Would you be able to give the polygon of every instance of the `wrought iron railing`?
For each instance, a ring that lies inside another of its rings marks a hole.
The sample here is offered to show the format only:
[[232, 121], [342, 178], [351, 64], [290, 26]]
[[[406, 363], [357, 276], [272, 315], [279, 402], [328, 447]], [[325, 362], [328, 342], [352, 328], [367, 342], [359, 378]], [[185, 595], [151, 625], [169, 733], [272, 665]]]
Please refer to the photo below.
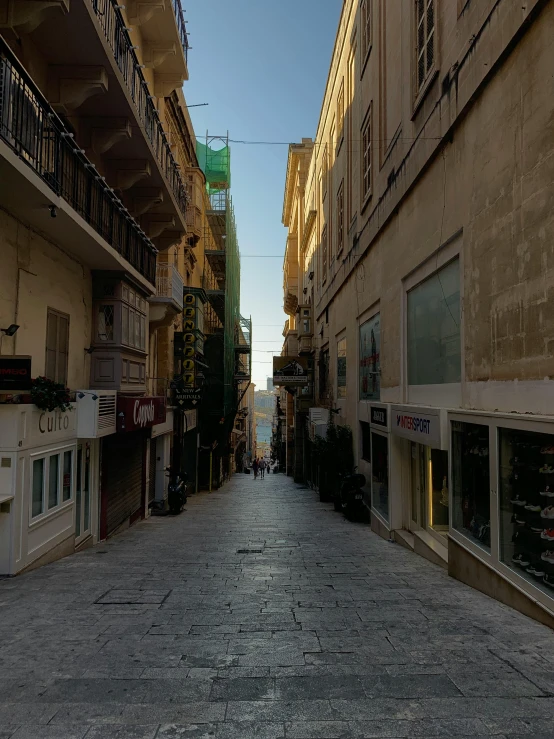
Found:
[[185, 58], [188, 64], [188, 50], [189, 48], [188, 39], [182, 6], [180, 0], [172, 0], [172, 4], [176, 19], [178, 31]]
[[67, 129], [4, 41], [0, 38], [0, 138], [59, 196], [66, 200], [78, 214], [142, 275], [154, 285], [156, 268], [156, 249], [152, 243], [81, 150], [76, 145]]
[[182, 277], [176, 267], [172, 264], [159, 262], [157, 265], [156, 276], [156, 296], [160, 298], [171, 298], [182, 310], [184, 302], [184, 282]]
[[[164, 174], [182, 212], [184, 218], [188, 199], [178, 165], [171, 151], [167, 135], [164, 130], [157, 110], [154, 104], [120, 9], [112, 0], [90, 0], [92, 7], [103, 30], [106, 38], [113, 52], [116, 63], [124, 79], [145, 131]], [[176, 3], [180, 0], [172, 0]]]

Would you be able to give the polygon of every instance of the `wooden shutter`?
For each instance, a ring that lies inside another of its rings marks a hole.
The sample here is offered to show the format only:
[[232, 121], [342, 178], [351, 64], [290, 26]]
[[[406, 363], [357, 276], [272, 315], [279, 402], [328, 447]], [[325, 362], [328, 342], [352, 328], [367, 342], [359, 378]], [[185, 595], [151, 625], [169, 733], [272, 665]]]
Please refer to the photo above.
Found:
[[48, 308], [47, 319], [45, 376], [54, 381], [67, 385], [68, 361], [69, 335], [69, 316], [60, 313]]

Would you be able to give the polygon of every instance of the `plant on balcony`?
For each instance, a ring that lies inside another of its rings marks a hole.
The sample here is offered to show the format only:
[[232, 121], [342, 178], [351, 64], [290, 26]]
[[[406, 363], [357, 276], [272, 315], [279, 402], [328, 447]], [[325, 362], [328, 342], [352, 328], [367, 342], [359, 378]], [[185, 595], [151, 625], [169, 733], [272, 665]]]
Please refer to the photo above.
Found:
[[63, 385], [43, 376], [40, 376], [32, 380], [31, 394], [31, 400], [40, 410], [47, 411], [53, 411], [57, 409], [63, 412], [71, 409], [69, 390]]

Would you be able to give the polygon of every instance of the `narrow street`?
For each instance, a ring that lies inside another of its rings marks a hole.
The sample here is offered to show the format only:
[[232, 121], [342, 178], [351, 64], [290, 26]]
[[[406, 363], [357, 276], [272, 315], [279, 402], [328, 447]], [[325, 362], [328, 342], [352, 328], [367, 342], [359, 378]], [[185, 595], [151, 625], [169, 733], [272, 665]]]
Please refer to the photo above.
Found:
[[367, 526], [348, 523], [312, 492], [277, 474], [255, 481], [252, 476], [237, 475], [220, 491], [193, 497], [181, 517], [153, 518], [100, 545], [30, 573], [0, 582], [0, 620], [4, 634], [0, 654], [0, 738], [5, 739], [168, 739], [190, 737], [206, 739], [325, 739], [359, 737], [496, 737], [550, 739], [554, 736], [554, 634], [548, 629], [448, 577], [444, 571], [416, 555], [374, 535]]

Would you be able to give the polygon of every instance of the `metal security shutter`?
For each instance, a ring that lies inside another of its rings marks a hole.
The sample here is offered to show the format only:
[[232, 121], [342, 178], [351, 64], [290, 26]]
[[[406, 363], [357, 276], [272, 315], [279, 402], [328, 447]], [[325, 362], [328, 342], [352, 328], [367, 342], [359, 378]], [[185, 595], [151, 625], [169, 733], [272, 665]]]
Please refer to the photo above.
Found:
[[156, 477], [156, 463], [157, 449], [156, 438], [152, 438], [150, 442], [149, 476], [149, 487], [148, 502], [151, 503], [155, 500]]
[[142, 501], [143, 447], [144, 443], [142, 432], [116, 435], [105, 438], [103, 448], [103, 464], [106, 477], [106, 490], [107, 494], [106, 509], [106, 535], [113, 533], [120, 525], [140, 511]]

